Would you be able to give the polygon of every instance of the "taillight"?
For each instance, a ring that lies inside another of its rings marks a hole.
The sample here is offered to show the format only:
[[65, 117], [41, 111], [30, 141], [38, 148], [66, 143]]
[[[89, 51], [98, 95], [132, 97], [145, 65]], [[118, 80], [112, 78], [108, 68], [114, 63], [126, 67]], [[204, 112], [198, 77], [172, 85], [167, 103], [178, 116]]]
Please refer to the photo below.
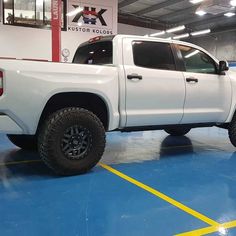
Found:
[[90, 39], [89, 42], [90, 43], [92, 43], [98, 41], [102, 39], [102, 36], [97, 36], [95, 37]]
[[0, 71], [0, 96], [2, 96], [3, 92], [3, 73], [4, 72]]

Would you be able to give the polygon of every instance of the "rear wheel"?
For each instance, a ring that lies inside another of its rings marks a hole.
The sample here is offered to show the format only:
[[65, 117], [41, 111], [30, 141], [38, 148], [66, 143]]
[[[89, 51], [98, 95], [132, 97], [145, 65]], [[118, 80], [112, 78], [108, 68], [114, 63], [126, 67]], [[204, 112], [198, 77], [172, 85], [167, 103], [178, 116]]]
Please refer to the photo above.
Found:
[[236, 116], [234, 116], [228, 128], [228, 130], [229, 138], [233, 146], [234, 145], [236, 148]]
[[165, 131], [166, 132], [171, 135], [174, 136], [183, 136], [187, 134], [192, 129], [188, 128], [169, 128], [165, 129]]
[[52, 114], [40, 129], [38, 146], [39, 152], [41, 157], [46, 164], [58, 174], [63, 175], [72, 175], [84, 173], [91, 169], [98, 163], [102, 156], [105, 148], [105, 132], [102, 122], [92, 112], [79, 108], [66, 108]]
[[15, 145], [22, 149], [27, 150], [37, 150], [37, 138], [36, 136], [26, 135], [7, 135], [8, 139]]

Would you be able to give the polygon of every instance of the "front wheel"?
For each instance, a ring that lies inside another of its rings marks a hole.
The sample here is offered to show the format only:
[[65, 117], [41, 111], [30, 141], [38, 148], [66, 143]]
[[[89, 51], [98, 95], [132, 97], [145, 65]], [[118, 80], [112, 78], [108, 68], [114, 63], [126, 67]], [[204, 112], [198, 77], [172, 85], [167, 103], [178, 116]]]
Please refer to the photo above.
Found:
[[72, 175], [84, 173], [91, 169], [98, 163], [102, 156], [105, 148], [105, 132], [102, 122], [92, 112], [79, 108], [66, 108], [56, 112], [49, 117], [40, 130], [38, 145], [39, 152], [42, 159], [46, 164], [58, 174], [63, 175]]
[[166, 132], [172, 136], [183, 136], [187, 134], [192, 129], [188, 128], [183, 128], [179, 127], [181, 128], [169, 128], [165, 129], [165, 133]]

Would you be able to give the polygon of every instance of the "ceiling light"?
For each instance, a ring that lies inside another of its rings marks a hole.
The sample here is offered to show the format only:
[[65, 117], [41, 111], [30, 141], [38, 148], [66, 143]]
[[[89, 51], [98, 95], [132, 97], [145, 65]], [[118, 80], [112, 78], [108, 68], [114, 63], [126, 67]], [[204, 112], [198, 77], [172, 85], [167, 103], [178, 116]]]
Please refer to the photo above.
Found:
[[236, 0], [231, 0], [230, 3], [232, 6], [236, 6]]
[[231, 12], [227, 12], [229, 13], [225, 13], [224, 16], [230, 17], [235, 16], [235, 13]]
[[189, 33], [185, 33], [187, 34], [184, 34], [173, 37], [173, 39], [179, 39], [186, 38], [190, 36]]
[[165, 31], [159, 31], [161, 32], [154, 33], [149, 36], [153, 37], [161, 35], [164, 35], [165, 33]]
[[203, 10], [199, 10], [195, 12], [197, 15], [202, 16], [208, 13]]
[[171, 33], [183, 30], [185, 29], [185, 26], [183, 25], [181, 26], [180, 26], [166, 30], [167, 33]]
[[74, 10], [68, 13], [67, 12], [67, 16], [73, 16], [83, 11], [84, 9], [83, 8], [79, 6], [80, 7], [78, 7]]
[[204, 0], [191, 0], [189, 1], [193, 4], [197, 4], [203, 1]]
[[201, 35], [210, 33], [212, 31], [209, 29], [205, 29], [207, 30], [204, 30], [193, 32], [190, 34], [193, 36]]
[[143, 36], [145, 37], [149, 37], [149, 35], [147, 34], [145, 35]]

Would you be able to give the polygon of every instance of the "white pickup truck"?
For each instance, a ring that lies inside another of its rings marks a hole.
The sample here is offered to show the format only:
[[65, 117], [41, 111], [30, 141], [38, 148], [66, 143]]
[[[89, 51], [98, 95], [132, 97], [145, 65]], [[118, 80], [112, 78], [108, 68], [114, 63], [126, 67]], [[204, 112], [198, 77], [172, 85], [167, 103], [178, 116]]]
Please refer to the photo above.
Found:
[[0, 61], [0, 132], [8, 134], [9, 139], [16, 145], [25, 149], [37, 148], [44, 162], [57, 173], [63, 175], [70, 175], [83, 173], [95, 166], [102, 157], [105, 146], [105, 131], [121, 130], [120, 131], [164, 130], [171, 135], [186, 135], [192, 128], [217, 126], [228, 129], [231, 142], [236, 147], [236, 73], [228, 70], [227, 62], [219, 61], [202, 48], [185, 42], [136, 36], [117, 35], [108, 37], [97, 37], [80, 45], [71, 64], [2, 59]]

